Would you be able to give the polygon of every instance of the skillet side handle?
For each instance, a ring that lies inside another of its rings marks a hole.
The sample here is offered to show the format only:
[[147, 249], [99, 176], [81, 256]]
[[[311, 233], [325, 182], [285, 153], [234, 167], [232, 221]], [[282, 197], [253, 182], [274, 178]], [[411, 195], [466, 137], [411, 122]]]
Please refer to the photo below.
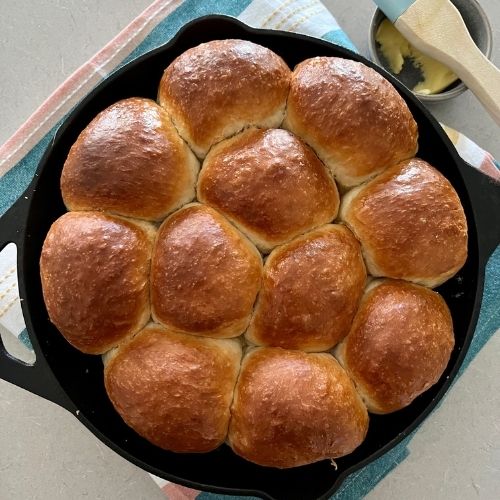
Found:
[[465, 161], [467, 168], [462, 169], [463, 177], [468, 186], [474, 213], [478, 227], [478, 237], [480, 254], [484, 265], [500, 243], [500, 182], [485, 174], [469, 164]]
[[[36, 361], [32, 366], [10, 355], [6, 350], [0, 335], [0, 378], [32, 393], [57, 404], [70, 411], [74, 411], [73, 405], [60, 386], [45, 359], [35, 339], [29, 334], [36, 354]], [[17, 248], [18, 269], [21, 261], [24, 229], [28, 207], [28, 203], [23, 195], [0, 219], [0, 252], [8, 243], [14, 243]]]

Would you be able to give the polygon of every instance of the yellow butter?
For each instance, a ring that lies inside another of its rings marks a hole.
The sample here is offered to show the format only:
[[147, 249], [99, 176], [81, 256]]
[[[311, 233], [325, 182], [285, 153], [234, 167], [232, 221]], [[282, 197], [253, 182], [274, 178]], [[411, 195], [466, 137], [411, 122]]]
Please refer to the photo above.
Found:
[[421, 71], [423, 78], [413, 89], [416, 92], [423, 94], [434, 94], [440, 92], [459, 78], [454, 73], [441, 63], [425, 55], [410, 45], [408, 41], [400, 34], [389, 20], [384, 19], [379, 26], [376, 35], [376, 40], [380, 45], [381, 51], [388, 63], [391, 70], [395, 75], [401, 73], [405, 57], [409, 59], [415, 67]]

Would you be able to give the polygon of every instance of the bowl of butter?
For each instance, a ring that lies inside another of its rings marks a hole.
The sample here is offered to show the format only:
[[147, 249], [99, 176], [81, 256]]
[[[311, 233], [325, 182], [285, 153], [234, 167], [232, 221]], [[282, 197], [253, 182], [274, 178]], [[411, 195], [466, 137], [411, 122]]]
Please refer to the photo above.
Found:
[[[380, 9], [376, 9], [371, 22], [370, 31], [369, 47], [372, 60], [384, 68], [410, 89], [423, 102], [434, 102], [446, 100], [463, 93], [467, 88], [450, 69], [441, 63], [427, 56], [412, 46], [397, 30]], [[472, 38], [478, 47], [486, 57], [490, 58], [492, 47], [492, 29], [484, 11], [476, 0], [451, 0], [462, 16]]]

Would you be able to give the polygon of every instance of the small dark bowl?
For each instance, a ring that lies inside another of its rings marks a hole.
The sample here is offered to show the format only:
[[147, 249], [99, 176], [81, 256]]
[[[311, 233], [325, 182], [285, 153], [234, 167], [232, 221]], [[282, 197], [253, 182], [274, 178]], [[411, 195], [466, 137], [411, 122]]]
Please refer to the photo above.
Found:
[[[473, 40], [486, 57], [490, 58], [492, 50], [492, 29], [488, 19], [484, 11], [480, 5], [476, 0], [450, 0], [459, 11]], [[387, 61], [383, 55], [378, 44], [375, 39], [376, 33], [380, 24], [386, 17], [380, 9], [376, 9], [370, 24], [369, 43], [370, 56], [373, 62], [381, 66], [410, 89], [418, 82], [419, 74], [418, 70], [410, 68], [406, 69], [406, 64], [401, 73], [397, 75], [392, 72]], [[458, 96], [468, 89], [461, 80], [457, 80], [440, 93], [432, 94], [422, 94], [417, 92], [413, 92], [415, 96], [423, 102], [440, 102]]]

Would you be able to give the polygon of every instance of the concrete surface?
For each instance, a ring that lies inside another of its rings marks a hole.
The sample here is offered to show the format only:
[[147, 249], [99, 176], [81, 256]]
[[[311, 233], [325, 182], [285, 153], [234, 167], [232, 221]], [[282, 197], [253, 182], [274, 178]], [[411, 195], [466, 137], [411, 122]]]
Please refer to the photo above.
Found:
[[[73, 417], [55, 405], [0, 380], [0, 500], [22, 499], [59, 500], [88, 498], [117, 500], [160, 499], [164, 497], [146, 474], [127, 462], [103, 445]], [[367, 496], [371, 499], [496, 499], [500, 497], [500, 364], [500, 336], [498, 332], [456, 384], [444, 403], [425, 423], [410, 445], [411, 455]], [[0, 22], [0, 100], [1, 104], [0, 143], [7, 139], [52, 90], [149, 4], [149, 0], [34, 0], [30, 1], [2, 0]], [[438, 119], [464, 132], [500, 159], [499, 130], [469, 92], [454, 100], [431, 108]], [[330, 0], [326, 2], [362, 53], [367, 54], [366, 34], [374, 7], [370, 0]], [[481, 0], [482, 4], [494, 26], [494, 61], [500, 66], [500, 3], [496, 0]]]

